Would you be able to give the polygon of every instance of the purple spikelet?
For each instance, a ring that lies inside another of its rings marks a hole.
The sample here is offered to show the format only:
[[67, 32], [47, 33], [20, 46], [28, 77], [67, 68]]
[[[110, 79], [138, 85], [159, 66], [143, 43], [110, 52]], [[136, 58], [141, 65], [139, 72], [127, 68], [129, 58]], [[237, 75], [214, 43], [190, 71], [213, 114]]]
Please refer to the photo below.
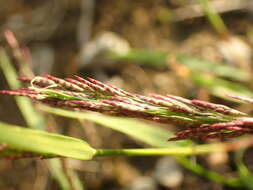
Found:
[[69, 82], [78, 86], [84, 90], [90, 91], [94, 91], [91, 87], [83, 83], [78, 81], [71, 78], [66, 78], [65, 80]]
[[165, 96], [171, 99], [173, 99], [186, 104], [191, 104], [191, 101], [187, 99], [177, 96], [171, 95], [167, 95]]
[[44, 98], [44, 96], [39, 93], [34, 91], [24, 90], [9, 91], [5, 90], [1, 90], [0, 93], [1, 94], [15, 96], [25, 96], [35, 100], [40, 100]]
[[239, 96], [233, 95], [227, 95], [227, 97], [237, 100], [241, 101], [241, 102], [253, 104], [253, 99], [251, 98]]
[[81, 90], [83, 89], [78, 86], [65, 80], [61, 79], [60, 79], [56, 77], [50, 76], [52, 75], [45, 74], [43, 77], [55, 82], [57, 84], [58, 84], [63, 87], [69, 90], [79, 91], [83, 91]]
[[170, 110], [177, 112], [190, 113], [188, 114], [192, 113], [196, 113], [196, 110], [195, 110], [187, 105], [175, 99], [170, 98], [168, 97], [155, 94], [151, 94], [151, 96], [155, 98], [164, 101], [162, 102], [167, 102], [173, 105], [171, 106]]
[[245, 115], [245, 114], [236, 110], [223, 105], [211, 103], [204, 101], [197, 100], [193, 100], [192, 99], [191, 104], [204, 108], [208, 108], [207, 109], [213, 110], [220, 113], [230, 115], [237, 115], [241, 116]]
[[30, 83], [31, 82], [33, 78], [25, 77], [20, 77], [17, 79], [24, 83]]
[[75, 76], [75, 77], [77, 80], [85, 85], [89, 86], [93, 91], [98, 92], [106, 92], [106, 90], [102, 87], [89, 81], [82, 78], [78, 76]]

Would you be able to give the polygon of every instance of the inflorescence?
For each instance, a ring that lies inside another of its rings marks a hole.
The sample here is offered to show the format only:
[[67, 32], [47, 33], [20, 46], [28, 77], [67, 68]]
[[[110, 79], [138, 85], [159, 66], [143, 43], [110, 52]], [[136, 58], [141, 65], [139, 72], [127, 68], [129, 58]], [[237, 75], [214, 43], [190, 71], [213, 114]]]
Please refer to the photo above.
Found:
[[[176, 136], [168, 140], [197, 139], [222, 138], [229, 138], [239, 136], [243, 134], [253, 134], [253, 118], [247, 117], [247, 114], [241, 112], [223, 105], [210, 103], [205, 101], [195, 100], [189, 100], [178, 96], [153, 94], [146, 96], [127, 92], [114, 86], [100, 82], [92, 78], [84, 79], [80, 77], [62, 79], [48, 75], [31, 78], [21, 77], [19, 80], [30, 85], [26, 88], [22, 88], [10, 91], [4, 90], [0, 91], [1, 94], [17, 96], [26, 96], [34, 100], [39, 101], [54, 106], [74, 109], [95, 111], [106, 114], [120, 116], [141, 118], [162, 123], [174, 123], [186, 127], [181, 131], [175, 134]], [[243, 101], [253, 103], [251, 99], [244, 99], [240, 97], [230, 96], [232, 98]]]

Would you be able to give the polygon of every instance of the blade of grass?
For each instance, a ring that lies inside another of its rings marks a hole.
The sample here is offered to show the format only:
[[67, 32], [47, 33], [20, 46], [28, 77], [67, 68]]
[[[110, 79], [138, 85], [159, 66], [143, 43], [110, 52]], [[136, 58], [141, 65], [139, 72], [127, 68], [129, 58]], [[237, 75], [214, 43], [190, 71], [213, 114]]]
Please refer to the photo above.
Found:
[[168, 55], [168, 53], [155, 50], [134, 49], [132, 49], [125, 55], [118, 55], [114, 53], [112, 53], [108, 56], [112, 59], [115, 60], [123, 61], [127, 61], [134, 62], [138, 64], [142, 64], [150, 66], [157, 67], [165, 68], [166, 66], [166, 62]]
[[[30, 128], [38, 129], [42, 130], [45, 123], [43, 119], [43, 117], [36, 113], [30, 100], [26, 98], [20, 97], [15, 97], [15, 100], [27, 124]], [[0, 66], [10, 87], [13, 89], [22, 87], [21, 83], [17, 80], [18, 76], [17, 72], [16, 72], [14, 67], [11, 63], [9, 58], [6, 53], [4, 49], [0, 47]]]
[[222, 36], [224, 36], [228, 34], [228, 30], [222, 19], [218, 13], [213, 9], [210, 6], [208, 0], [198, 0], [199, 2], [203, 7], [205, 13], [209, 21], [216, 31]]
[[106, 127], [120, 132], [126, 134], [147, 144], [154, 146], [164, 147], [181, 146], [188, 146], [192, 144], [189, 140], [180, 141], [176, 141], [168, 143], [167, 140], [174, 135], [166, 130], [162, 129], [157, 126], [156, 128], [152, 125], [133, 119], [116, 117], [108, 116], [100, 114], [94, 113], [75, 112], [57, 108], [55, 108], [43, 105], [39, 105], [39, 109], [46, 112], [65, 117], [75, 119], [80, 119], [80, 120], [84, 119], [89, 120]]
[[[69, 190], [70, 188], [70, 186], [68, 180], [67, 180], [65, 175], [62, 171], [62, 165], [60, 161], [58, 160], [60, 159], [51, 159], [50, 161], [49, 159], [48, 165], [49, 163], [49, 168], [51, 173], [57, 181], [59, 185], [62, 190]], [[58, 181], [58, 179], [65, 179], [65, 180]]]
[[[60, 161], [59, 163], [59, 159], [50, 159], [48, 163], [49, 163], [49, 168], [52, 175], [57, 176], [54, 178], [59, 179], [65, 179], [66, 177], [64, 173], [62, 171], [62, 165]], [[73, 170], [70, 170], [70, 173], [73, 180], [73, 183], [76, 189], [84, 189], [83, 184], [81, 184], [78, 176], [74, 176], [77, 175], [75, 171], [74, 173]], [[65, 180], [63, 182], [62, 180], [59, 184], [62, 190], [70, 190], [69, 180]]]
[[183, 56], [177, 56], [177, 60], [178, 64], [183, 64], [181, 65], [185, 66], [191, 70], [191, 71], [201, 73], [203, 72], [210, 73], [218, 77], [225, 77], [234, 80], [244, 82], [248, 81], [250, 77], [247, 73], [244, 72], [239, 69], [229, 65], [223, 63], [219, 63], [208, 61], [208, 60], [195, 57], [182, 55]]
[[253, 93], [247, 88], [237, 83], [224, 80], [214, 76], [201, 74], [200, 73], [196, 74], [197, 73], [192, 73], [191, 76], [190, 76], [195, 83], [208, 89], [209, 89], [212, 94], [218, 97], [220, 97], [224, 99], [228, 99], [231, 101], [236, 101], [232, 99], [227, 97], [226, 95], [229, 94], [236, 94], [237, 96], [241, 96], [252, 97], [253, 95]]
[[243, 162], [243, 158], [244, 150], [240, 150], [236, 152], [235, 153], [235, 161], [240, 178], [242, 182], [245, 186], [246, 187], [251, 190], [253, 190], [253, 186], [252, 182], [253, 180], [253, 176], [249, 171]]
[[19, 150], [37, 153], [43, 156], [47, 156], [50, 155], [55, 156], [59, 156], [73, 158], [83, 160], [88, 160], [92, 159], [93, 155], [95, 154], [96, 150], [91, 147], [84, 141], [74, 138], [57, 134], [50, 133], [42, 131], [24, 128], [7, 124], [0, 122], [0, 142], [6, 144], [12, 148]]
[[187, 169], [193, 172], [198, 175], [206, 178], [217, 183], [218, 183], [233, 187], [243, 187], [243, 185], [240, 179], [236, 178], [227, 178], [217, 173], [206, 169], [201, 166], [202, 165], [197, 164], [183, 156], [177, 156], [176, 159], [178, 162], [179, 163]]

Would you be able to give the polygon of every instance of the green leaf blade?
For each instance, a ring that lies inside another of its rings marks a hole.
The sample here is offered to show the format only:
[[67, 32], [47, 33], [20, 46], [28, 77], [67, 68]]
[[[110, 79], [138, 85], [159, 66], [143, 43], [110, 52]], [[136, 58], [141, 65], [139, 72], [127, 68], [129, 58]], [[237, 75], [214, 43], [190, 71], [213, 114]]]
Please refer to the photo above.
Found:
[[83, 160], [90, 160], [96, 152], [96, 150], [89, 146], [86, 142], [79, 139], [74, 138], [56, 134], [49, 133], [42, 131], [28, 129], [10, 125], [0, 122], [0, 142], [5, 143], [13, 148], [24, 151], [28, 151], [38, 153], [44, 155], [51, 155], [60, 156], [78, 159]]
[[177, 141], [173, 142], [168, 142], [168, 139], [175, 136], [167, 130], [160, 128], [154, 124], [153, 125], [149, 124], [133, 119], [108, 116], [100, 114], [95, 113], [81, 112], [77, 112], [46, 106], [41, 105], [40, 108], [43, 111], [61, 116], [76, 119], [84, 119], [89, 120], [106, 127], [125, 134], [139, 140], [140, 141], [153, 146], [160, 147], [173, 147], [188, 146], [192, 144], [192, 141], [188, 140]]

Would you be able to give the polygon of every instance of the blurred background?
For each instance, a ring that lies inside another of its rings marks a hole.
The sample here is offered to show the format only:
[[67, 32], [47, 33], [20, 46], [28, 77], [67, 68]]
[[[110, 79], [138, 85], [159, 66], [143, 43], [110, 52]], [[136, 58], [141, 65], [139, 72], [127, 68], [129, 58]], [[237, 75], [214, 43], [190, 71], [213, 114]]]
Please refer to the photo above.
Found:
[[[138, 0], [134, 1], [120, 0], [0, 0], [0, 44], [7, 49], [14, 66], [20, 71], [19, 66], [5, 40], [4, 33], [8, 29], [14, 33], [21, 46], [30, 50], [30, 57], [29, 62], [35, 75], [50, 74], [60, 77], [70, 77], [77, 74], [83, 77], [92, 77], [101, 81], [109, 83], [128, 91], [145, 95], [152, 93], [177, 95], [190, 99], [194, 98], [228, 105], [250, 114], [253, 108], [243, 106], [228, 99], [225, 95], [232, 94], [253, 97], [252, 72], [253, 14], [253, 0]], [[233, 189], [206, 179], [187, 170], [170, 157], [109, 157], [88, 161], [66, 160], [67, 167], [75, 170], [86, 189], [97, 190], [143, 190], [184, 189]], [[17, 189], [22, 190], [34, 189], [39, 190], [60, 189], [43, 160], [31, 159], [22, 160], [0, 160], [0, 189], [7, 190]], [[106, 128], [102, 128], [89, 121], [80, 121], [64, 119], [47, 115], [48, 125], [63, 134], [84, 139], [96, 148], [134, 148], [147, 146], [124, 135]], [[213, 153], [207, 156], [192, 157], [207, 168], [214, 170], [226, 176], [236, 176], [237, 172], [231, 160], [231, 155], [227, 153], [217, 154]], [[26, 126], [25, 122], [12, 97], [0, 97], [0, 119], [8, 123]], [[1, 70], [0, 81], [1, 89], [9, 88]], [[253, 158], [245, 156], [248, 168], [253, 169]], [[177, 129], [172, 126], [160, 126], [172, 131]], [[245, 154], [252, 155], [252, 149], [248, 148]]]

